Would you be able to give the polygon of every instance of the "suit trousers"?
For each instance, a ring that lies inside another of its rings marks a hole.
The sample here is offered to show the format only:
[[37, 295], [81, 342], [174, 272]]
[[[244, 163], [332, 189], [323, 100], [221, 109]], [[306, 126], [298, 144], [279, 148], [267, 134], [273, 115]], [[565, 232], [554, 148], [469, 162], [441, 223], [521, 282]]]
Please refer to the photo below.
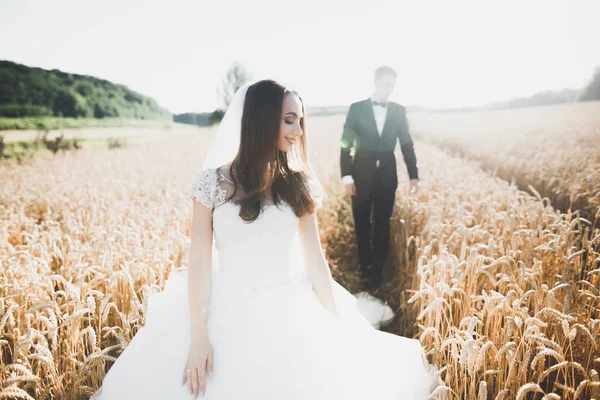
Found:
[[[394, 209], [396, 187], [392, 187], [383, 184], [381, 177], [381, 169], [377, 167], [369, 188], [357, 188], [356, 196], [352, 196], [352, 209], [355, 225], [355, 231], [360, 265], [363, 275], [367, 279], [370, 290], [375, 290], [381, 286], [383, 266], [387, 258], [389, 251], [390, 219]], [[373, 232], [373, 241], [370, 240]], [[371, 213], [373, 217], [371, 223]]]

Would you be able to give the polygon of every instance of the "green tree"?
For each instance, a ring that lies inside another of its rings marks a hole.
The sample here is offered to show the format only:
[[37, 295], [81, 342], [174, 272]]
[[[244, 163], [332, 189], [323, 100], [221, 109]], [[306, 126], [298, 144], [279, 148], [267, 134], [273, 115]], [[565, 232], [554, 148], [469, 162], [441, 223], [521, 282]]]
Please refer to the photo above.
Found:
[[0, 116], [7, 117], [47, 116], [51, 115], [69, 117], [125, 117], [143, 119], [172, 119], [171, 113], [167, 110], [160, 107], [155, 100], [131, 90], [126, 86], [89, 76], [65, 73], [58, 70], [46, 70], [0, 60]]
[[230, 67], [222, 81], [218, 92], [221, 97], [221, 100], [225, 109], [227, 109], [238, 89], [242, 87], [249, 79], [249, 74], [240, 62], [235, 61], [231, 67]]
[[224, 115], [224, 111], [220, 109], [216, 109], [211, 115], [210, 120], [211, 125], [214, 124], [218, 123], [223, 119]]
[[229, 106], [237, 90], [243, 86], [249, 79], [249, 74], [240, 62], [235, 61], [229, 69], [222, 81], [220, 86], [217, 90], [224, 108], [215, 110], [211, 115], [209, 123], [214, 124], [220, 122], [224, 116], [226, 110]]
[[580, 97], [580, 101], [589, 101], [600, 100], [600, 66], [597, 66], [595, 72], [595, 73], [592, 79], [588, 85], [584, 88]]

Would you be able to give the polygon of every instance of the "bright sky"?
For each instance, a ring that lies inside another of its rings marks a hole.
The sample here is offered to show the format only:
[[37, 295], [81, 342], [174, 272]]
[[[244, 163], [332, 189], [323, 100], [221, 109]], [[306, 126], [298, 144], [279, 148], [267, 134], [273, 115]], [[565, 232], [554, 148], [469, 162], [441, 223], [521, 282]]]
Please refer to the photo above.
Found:
[[0, 0], [0, 58], [34, 66], [96, 76], [116, 82], [153, 97], [172, 112], [210, 111], [220, 104], [215, 90], [233, 59], [242, 62], [255, 78], [271, 77], [289, 84], [299, 91], [309, 106], [347, 104], [371, 95], [373, 69], [382, 64], [390, 64], [400, 73], [393, 99], [404, 104], [455, 107], [477, 105], [564, 87], [580, 88], [588, 82], [600, 60], [598, 49], [600, 0], [451, 0], [380, 1], [324, 0], [283, 1], [279, 0], [125, 0]]

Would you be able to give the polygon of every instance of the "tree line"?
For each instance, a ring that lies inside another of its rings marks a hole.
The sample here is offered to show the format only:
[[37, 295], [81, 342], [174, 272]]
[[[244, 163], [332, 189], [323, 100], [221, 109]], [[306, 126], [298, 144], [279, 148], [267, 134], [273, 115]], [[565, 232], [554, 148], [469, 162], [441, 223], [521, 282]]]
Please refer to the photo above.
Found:
[[[217, 91], [223, 105], [211, 113], [189, 113], [173, 115], [167, 110], [160, 107], [154, 99], [131, 90], [125, 86], [94, 77], [67, 73], [57, 70], [47, 70], [0, 60], [0, 117], [18, 118], [25, 117], [43, 117], [110, 118], [158, 120], [173, 120], [177, 122], [202, 126], [206, 126], [220, 122], [236, 90], [249, 80], [250, 75], [239, 62], [234, 62], [225, 75]], [[499, 109], [571, 102], [600, 100], [600, 67], [596, 67], [594, 76], [586, 87], [580, 90], [570, 89], [542, 92], [526, 98], [513, 99], [503, 102], [496, 102], [483, 107], [483, 109]], [[322, 114], [343, 113], [343, 107], [314, 110], [313, 115]]]
[[583, 90], [579, 98], [580, 101], [589, 101], [600, 100], [600, 65], [595, 70], [595, 74], [590, 82]]

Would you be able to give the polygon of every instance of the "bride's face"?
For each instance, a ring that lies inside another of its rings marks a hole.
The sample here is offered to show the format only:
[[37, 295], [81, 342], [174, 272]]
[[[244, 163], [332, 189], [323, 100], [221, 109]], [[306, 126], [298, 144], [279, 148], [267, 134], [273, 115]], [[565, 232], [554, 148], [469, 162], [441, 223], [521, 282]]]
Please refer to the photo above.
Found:
[[280, 131], [278, 145], [280, 151], [285, 152], [289, 152], [294, 144], [300, 137], [303, 133], [301, 126], [301, 121], [304, 116], [302, 112], [302, 104], [299, 98], [293, 94], [288, 94], [284, 97], [282, 113], [282, 120], [280, 126]]

